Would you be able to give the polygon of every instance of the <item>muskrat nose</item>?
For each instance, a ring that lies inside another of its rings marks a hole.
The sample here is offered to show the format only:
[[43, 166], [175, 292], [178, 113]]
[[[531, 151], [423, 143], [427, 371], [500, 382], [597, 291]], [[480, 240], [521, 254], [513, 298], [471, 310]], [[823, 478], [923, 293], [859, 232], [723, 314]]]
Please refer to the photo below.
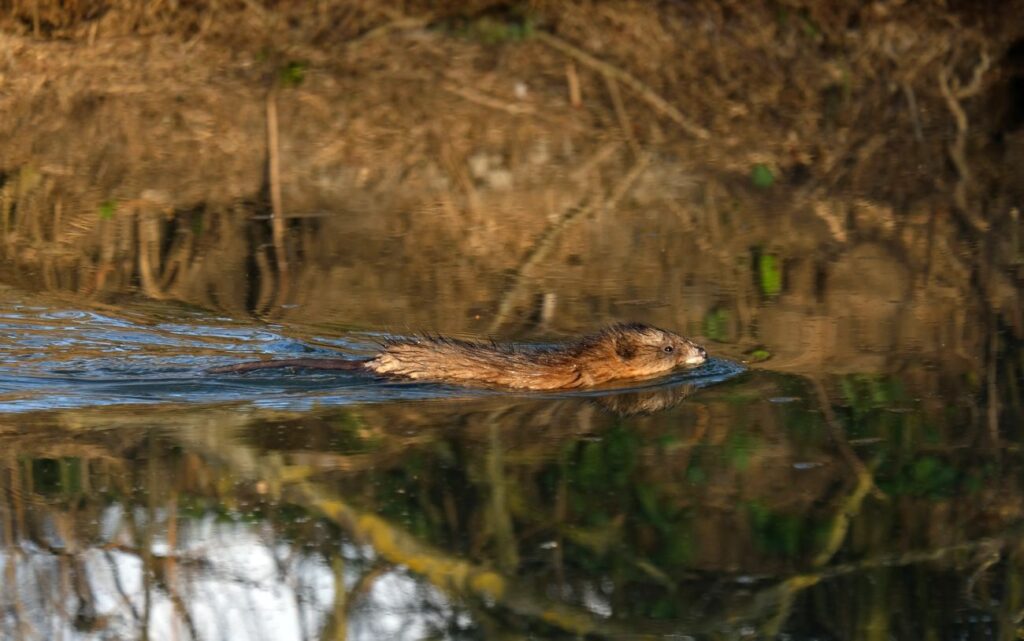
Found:
[[707, 359], [707, 353], [706, 349], [702, 347], [697, 347], [697, 351], [701, 358], [706, 359]]

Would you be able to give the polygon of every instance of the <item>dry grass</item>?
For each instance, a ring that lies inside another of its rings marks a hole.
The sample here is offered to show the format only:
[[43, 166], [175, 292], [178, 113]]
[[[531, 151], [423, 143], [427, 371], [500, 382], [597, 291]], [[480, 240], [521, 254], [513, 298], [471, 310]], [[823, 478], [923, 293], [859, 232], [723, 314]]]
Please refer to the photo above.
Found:
[[[915, 313], [940, 319], [934, 335], [907, 343], [935, 345], [954, 335], [972, 355], [978, 338], [965, 329], [963, 300], [973, 297], [973, 259], [962, 250], [960, 228], [1006, 230], [1024, 189], [1019, 167], [1000, 163], [988, 143], [997, 134], [1018, 141], [994, 112], [1008, 104], [1004, 90], [1015, 74], [1006, 50], [1024, 28], [1011, 21], [991, 24], [927, 3], [787, 3], [777, 6], [708, 1], [665, 6], [636, 2], [532, 3], [530, 25], [503, 3], [239, 2], [41, 2], [0, 2], [0, 123], [4, 257], [48, 274], [45, 285], [108, 296], [138, 287], [145, 295], [293, 320], [337, 318], [353, 325], [479, 333], [488, 325], [505, 333], [526, 322], [543, 298], [542, 325], [558, 309], [554, 330], [593, 325], [593, 318], [637, 316], [700, 334], [704, 317], [723, 306], [725, 282], [736, 328], [752, 328], [759, 293], [736, 259], [756, 246], [784, 257], [792, 294], [761, 319], [758, 340], [771, 330], [781, 345], [796, 326], [792, 356], [828, 357], [845, 367], [877, 365], [892, 347], [877, 337], [858, 349], [862, 363], [832, 347], [834, 327], [820, 321], [823, 305], [814, 274], [825, 265], [841, 274], [863, 268], [855, 247], [867, 241], [890, 248], [874, 269], [905, 270]], [[862, 328], [899, 322], [906, 309], [890, 309], [852, 279], [862, 305], [851, 322]], [[982, 298], [1002, 313], [1020, 315], [1013, 271], [996, 269]], [[768, 167], [777, 184], [767, 195], [749, 186], [752, 166]], [[274, 185], [281, 187], [275, 227], [267, 216]], [[1005, 268], [1016, 255], [1000, 240], [994, 250]], [[745, 213], [766, 208], [787, 213], [780, 221]], [[630, 273], [629, 292], [607, 289]], [[99, 214], [108, 200], [118, 208], [109, 221]], [[299, 84], [280, 81], [288, 69], [302, 76]], [[630, 190], [613, 194], [628, 175]]]

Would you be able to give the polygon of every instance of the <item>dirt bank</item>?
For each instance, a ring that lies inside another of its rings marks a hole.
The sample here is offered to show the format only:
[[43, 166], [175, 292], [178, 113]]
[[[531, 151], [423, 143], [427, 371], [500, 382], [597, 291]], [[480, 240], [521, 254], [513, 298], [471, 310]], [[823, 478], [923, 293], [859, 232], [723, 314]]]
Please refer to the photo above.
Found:
[[[952, 340], [967, 357], [981, 353], [987, 324], [974, 322], [991, 311], [1008, 327], [1021, 331], [1019, 209], [1024, 193], [1024, 23], [1019, 2], [977, 6], [933, 3], [498, 3], [238, 2], [0, 2], [0, 219], [5, 272], [22, 285], [69, 290], [104, 299], [130, 292], [282, 320], [507, 334], [526, 327], [581, 328], [602, 317], [639, 317], [732, 343], [780, 345], [802, 358], [867, 367], [834, 347], [836, 333], [857, 337], [854, 353], [884, 360], [894, 352], [939, 352]], [[766, 296], [777, 303], [754, 309]]]

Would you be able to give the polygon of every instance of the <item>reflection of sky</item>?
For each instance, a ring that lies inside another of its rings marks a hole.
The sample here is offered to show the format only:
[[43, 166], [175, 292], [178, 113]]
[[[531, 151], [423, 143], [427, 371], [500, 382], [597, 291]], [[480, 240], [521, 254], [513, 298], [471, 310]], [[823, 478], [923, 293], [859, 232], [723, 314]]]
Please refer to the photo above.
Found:
[[[241, 525], [206, 519], [182, 525], [174, 587], [200, 640], [285, 641], [321, 638], [334, 606], [334, 575], [324, 559], [284, 543], [262, 525]], [[0, 552], [0, 575], [4, 581], [0, 596], [0, 638], [75, 641], [138, 638], [146, 607], [141, 558], [128, 550], [130, 543], [119, 536], [111, 550], [93, 546], [76, 554], [94, 597], [98, 625], [90, 626], [81, 618], [82, 608], [74, 587], [74, 571], [53, 553], [25, 543], [14, 555], [9, 547]], [[374, 578], [367, 591], [354, 596], [349, 592], [375, 561], [367, 549], [345, 544], [340, 551], [345, 563], [343, 574], [350, 600], [347, 631], [349, 639], [418, 639], [470, 626], [469, 617], [456, 611], [445, 594], [401, 570], [391, 569]], [[151, 580], [149, 638], [155, 641], [189, 640], [188, 624], [164, 584], [165, 573], [158, 573], [159, 580]], [[167, 552], [167, 545], [158, 540], [151, 548], [158, 559]], [[14, 586], [6, 582], [12, 561], [18, 576]], [[114, 508], [102, 520], [109, 525]], [[21, 626], [14, 614], [20, 610]]]

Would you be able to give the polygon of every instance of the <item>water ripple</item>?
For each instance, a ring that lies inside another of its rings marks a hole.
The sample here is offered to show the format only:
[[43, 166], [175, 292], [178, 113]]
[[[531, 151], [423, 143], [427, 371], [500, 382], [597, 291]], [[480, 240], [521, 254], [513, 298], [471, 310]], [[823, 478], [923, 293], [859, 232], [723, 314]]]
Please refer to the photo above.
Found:
[[[300, 340], [280, 334], [272, 327], [233, 324], [214, 317], [190, 314], [188, 322], [147, 322], [88, 311], [8, 305], [0, 320], [0, 412], [18, 412], [109, 405], [196, 402], [246, 402], [258, 407], [302, 410], [314, 406], [492, 394], [499, 392], [421, 383], [391, 382], [348, 372], [271, 370], [243, 375], [212, 375], [209, 368], [268, 355], [276, 357], [340, 356], [365, 354], [375, 350], [377, 335]], [[553, 394], [545, 396], [591, 396], [685, 385], [702, 387], [736, 376], [743, 368], [728, 361], [713, 359], [701, 367], [624, 388]]]

